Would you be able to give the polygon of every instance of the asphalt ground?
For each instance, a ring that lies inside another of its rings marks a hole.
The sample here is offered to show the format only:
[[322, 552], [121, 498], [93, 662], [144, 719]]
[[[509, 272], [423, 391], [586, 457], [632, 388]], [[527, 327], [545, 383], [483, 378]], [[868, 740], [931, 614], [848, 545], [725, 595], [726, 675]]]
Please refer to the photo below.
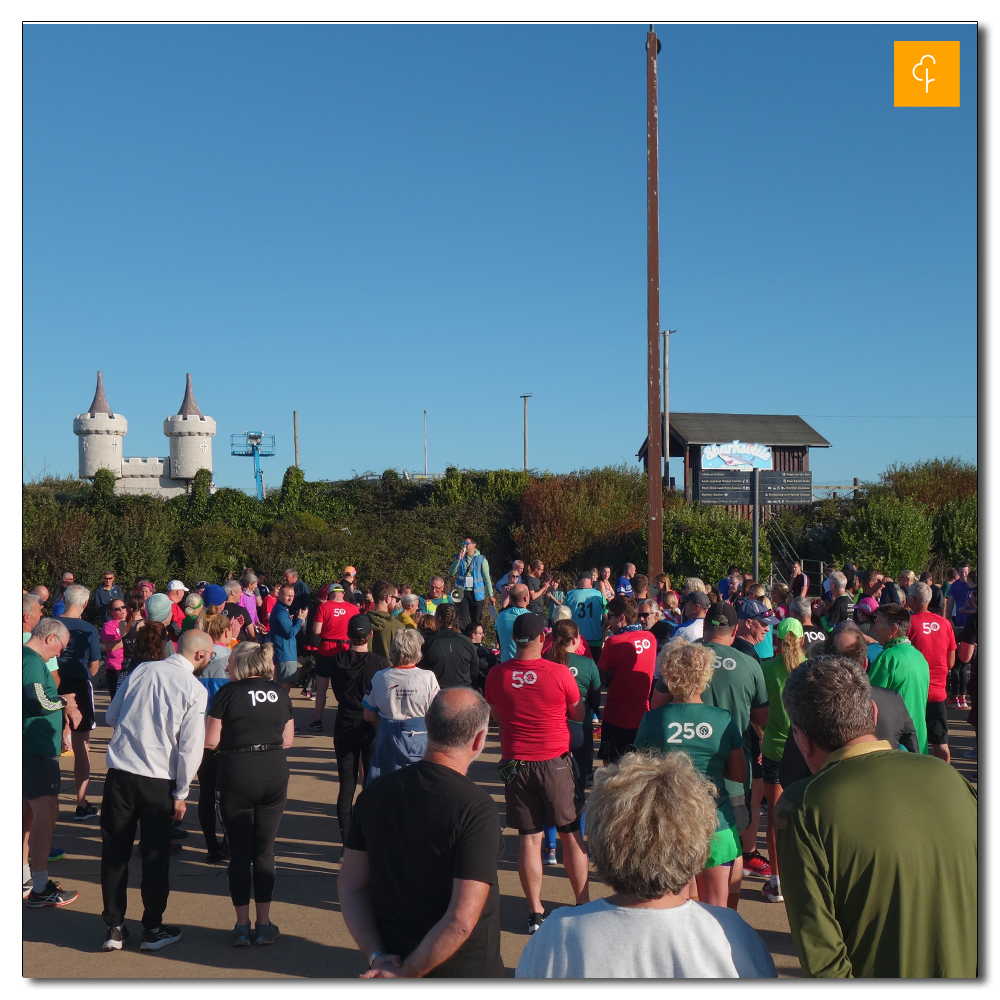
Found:
[[[208, 864], [197, 816], [198, 783], [193, 786], [183, 827], [189, 834], [171, 860], [171, 890], [164, 922], [181, 926], [183, 939], [159, 952], [140, 952], [140, 864], [137, 848], [130, 864], [127, 922], [133, 934], [130, 946], [119, 952], [101, 952], [105, 928], [101, 915], [99, 820], [74, 823], [73, 757], [60, 757], [63, 776], [60, 819], [52, 842], [66, 851], [66, 859], [49, 864], [50, 876], [81, 893], [77, 902], [63, 908], [23, 909], [23, 977], [51, 979], [232, 978], [314, 978], [357, 977], [366, 967], [340, 915], [336, 884], [341, 846], [335, 815], [337, 772], [332, 740], [333, 700], [325, 712], [325, 736], [304, 731], [314, 714], [313, 703], [293, 693], [297, 724], [303, 731], [288, 754], [291, 772], [288, 801], [276, 843], [278, 875], [270, 919], [280, 927], [281, 937], [270, 947], [232, 948], [227, 937], [235, 921], [228, 893], [225, 867]], [[781, 976], [801, 976], [783, 904], [767, 903], [761, 893], [764, 879], [749, 875], [744, 880], [739, 912], [762, 936]], [[505, 829], [505, 852], [499, 866], [501, 945], [507, 976], [512, 975], [525, 943], [527, 910], [516, 872], [517, 832]], [[483, 755], [473, 764], [468, 776], [489, 791], [504, 816], [503, 787], [496, 770], [500, 741], [493, 727]], [[972, 782], [978, 781], [978, 762], [963, 755], [975, 749], [974, 734], [965, 722], [966, 712], [949, 711], [954, 764]], [[112, 730], [102, 725], [94, 731], [91, 746], [92, 776], [87, 798], [99, 807], [106, 769], [104, 752]], [[574, 902], [562, 865], [545, 869], [543, 900], [546, 909]], [[610, 895], [612, 890], [591, 872], [591, 899]], [[96, 691], [99, 723], [108, 703], [107, 690]], [[762, 815], [758, 839], [760, 851], [767, 856]]]

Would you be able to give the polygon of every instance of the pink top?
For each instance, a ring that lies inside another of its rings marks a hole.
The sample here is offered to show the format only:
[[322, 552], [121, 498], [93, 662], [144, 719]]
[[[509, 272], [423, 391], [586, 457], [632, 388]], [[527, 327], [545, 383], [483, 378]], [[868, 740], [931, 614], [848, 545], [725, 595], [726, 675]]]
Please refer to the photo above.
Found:
[[[109, 620], [101, 627], [100, 636], [102, 641], [109, 645], [120, 640], [121, 636], [119, 627], [120, 623], [114, 620]], [[106, 669], [115, 670], [122, 670], [124, 655], [124, 648], [120, 646], [114, 650], [106, 650]]]
[[259, 624], [259, 619], [255, 595], [244, 593], [241, 594], [239, 602], [240, 606], [247, 610], [254, 625]]

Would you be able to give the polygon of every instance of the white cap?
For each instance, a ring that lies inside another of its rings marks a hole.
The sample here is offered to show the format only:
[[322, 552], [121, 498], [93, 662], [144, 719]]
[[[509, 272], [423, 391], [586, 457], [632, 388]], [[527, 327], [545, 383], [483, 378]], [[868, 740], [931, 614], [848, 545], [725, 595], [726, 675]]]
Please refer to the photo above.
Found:
[[179, 580], [172, 580], [167, 584], [166, 591], [179, 590], [189, 591], [189, 588], [185, 586], [183, 582]]

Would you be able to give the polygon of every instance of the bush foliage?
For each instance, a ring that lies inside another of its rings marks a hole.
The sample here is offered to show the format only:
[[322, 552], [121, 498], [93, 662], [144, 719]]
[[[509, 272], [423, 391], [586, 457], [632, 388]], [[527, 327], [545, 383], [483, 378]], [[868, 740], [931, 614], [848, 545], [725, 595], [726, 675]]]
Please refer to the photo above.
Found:
[[[515, 557], [544, 560], [548, 569], [569, 579], [582, 569], [632, 561], [644, 572], [647, 561], [647, 483], [640, 469], [618, 466], [559, 475], [449, 469], [438, 482], [410, 481], [388, 469], [380, 479], [360, 477], [340, 483], [308, 482], [299, 469], [288, 469], [280, 486], [261, 501], [239, 490], [221, 488], [212, 494], [209, 473], [198, 473], [190, 494], [170, 499], [116, 495], [112, 475], [100, 472], [93, 483], [50, 478], [23, 486], [23, 585], [56, 584], [62, 571], [72, 568], [78, 580], [93, 589], [105, 569], [113, 569], [124, 586], [146, 577], [161, 587], [171, 578], [221, 582], [252, 566], [272, 581], [293, 566], [313, 589], [338, 578], [345, 564], [354, 564], [364, 584], [383, 576], [424, 590], [431, 575], [445, 572], [466, 533], [473, 534], [498, 578]], [[895, 573], [901, 568], [923, 569], [930, 559], [977, 563], [977, 506], [974, 469], [948, 460], [906, 468], [893, 467], [857, 499], [830, 500], [781, 514], [776, 520], [803, 558], [846, 558]], [[711, 583], [732, 563], [751, 568], [752, 525], [720, 507], [687, 504], [678, 493], [664, 494], [664, 564], [673, 577], [696, 575]], [[771, 554], [761, 530], [761, 577], [769, 575]]]

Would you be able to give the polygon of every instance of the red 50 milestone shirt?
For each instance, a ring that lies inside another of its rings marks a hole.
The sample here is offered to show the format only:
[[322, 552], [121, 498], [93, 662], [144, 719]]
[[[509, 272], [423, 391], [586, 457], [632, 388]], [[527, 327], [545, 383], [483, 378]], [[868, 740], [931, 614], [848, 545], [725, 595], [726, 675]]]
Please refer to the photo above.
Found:
[[915, 648], [924, 656], [928, 663], [930, 676], [928, 695], [928, 703], [944, 701], [947, 697], [948, 653], [956, 649], [956, 642], [953, 629], [948, 621], [941, 616], [927, 611], [911, 615], [910, 627], [907, 637]]
[[637, 729], [648, 709], [656, 658], [656, 641], [651, 632], [638, 630], [611, 635], [604, 643], [598, 664], [599, 670], [603, 673], [611, 671], [612, 675], [608, 684], [603, 720], [613, 725], [626, 729]]
[[319, 606], [314, 622], [321, 624], [319, 654], [323, 656], [333, 656], [342, 651], [348, 642], [347, 625], [350, 618], [359, 613], [358, 606], [346, 601], [328, 601]]
[[535, 761], [554, 759], [569, 751], [570, 741], [566, 712], [580, 701], [580, 693], [574, 677], [566, 666], [542, 658], [504, 661], [488, 672], [485, 688], [486, 702], [495, 707], [500, 719], [501, 755], [504, 759]]

